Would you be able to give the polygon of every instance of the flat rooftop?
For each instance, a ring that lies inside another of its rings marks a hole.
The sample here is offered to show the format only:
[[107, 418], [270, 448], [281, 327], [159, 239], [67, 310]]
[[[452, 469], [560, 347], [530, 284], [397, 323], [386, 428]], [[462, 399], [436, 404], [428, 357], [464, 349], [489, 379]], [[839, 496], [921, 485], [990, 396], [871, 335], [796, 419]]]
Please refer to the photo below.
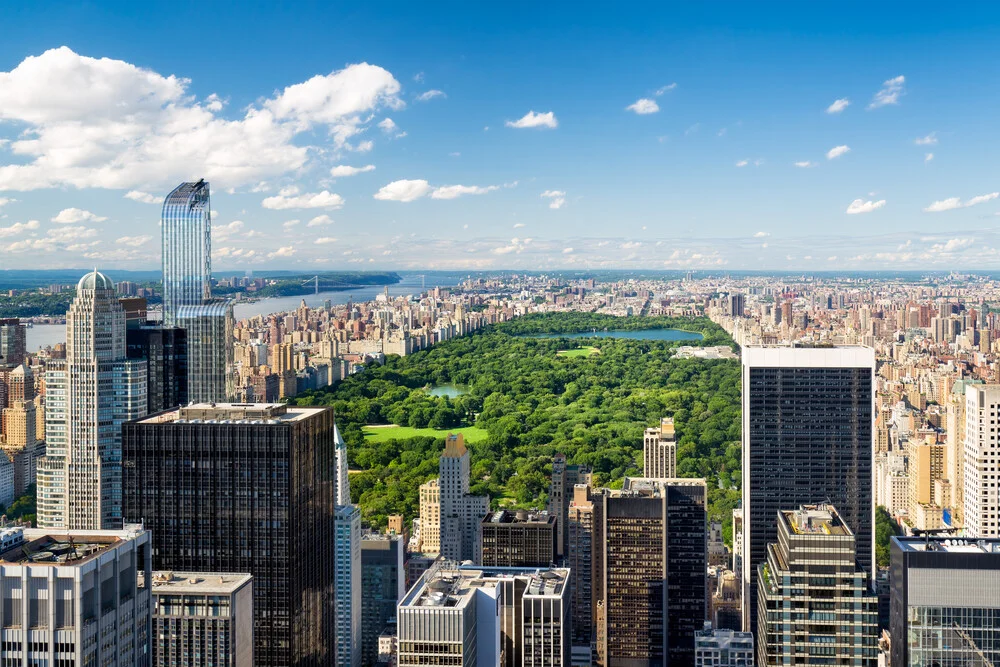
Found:
[[612, 497], [646, 496], [653, 497], [661, 497], [663, 492], [669, 487], [678, 487], [682, 486], [695, 487], [706, 487], [706, 481], [701, 478], [660, 478], [624, 477], [622, 489], [609, 491]]
[[472, 601], [477, 590], [496, 587], [505, 580], [526, 579], [528, 583], [523, 595], [530, 596], [562, 596], [571, 570], [564, 568], [524, 568], [510, 567], [485, 568], [474, 566], [463, 566], [458, 569], [444, 568], [429, 571], [407, 594], [400, 603], [400, 607], [463, 608]]
[[64, 566], [77, 566], [93, 559], [103, 553], [137, 537], [142, 531], [125, 530], [119, 531], [84, 531], [33, 529], [23, 529], [23, 540], [0, 553], [0, 564], [18, 564]]
[[803, 505], [798, 510], [784, 511], [780, 513], [790, 532], [797, 535], [839, 535], [846, 536], [853, 535], [832, 505]]
[[531, 512], [504, 510], [500, 510], [489, 513], [482, 520], [482, 524], [522, 524], [551, 525], [555, 523], [556, 519], [555, 515], [545, 511]]
[[230, 594], [238, 590], [253, 579], [250, 573], [216, 573], [164, 571], [157, 571], [152, 574], [152, 590], [154, 594], [162, 595], [167, 594]]
[[270, 425], [300, 421], [329, 408], [289, 406], [279, 403], [197, 403], [149, 416], [139, 420], [139, 424], [163, 424], [167, 423], [188, 424], [264, 424]]
[[903, 551], [916, 552], [936, 552], [962, 554], [994, 554], [1000, 556], [1000, 539], [996, 538], [988, 539], [970, 539], [916, 536], [914, 537], [897, 537], [893, 538]]

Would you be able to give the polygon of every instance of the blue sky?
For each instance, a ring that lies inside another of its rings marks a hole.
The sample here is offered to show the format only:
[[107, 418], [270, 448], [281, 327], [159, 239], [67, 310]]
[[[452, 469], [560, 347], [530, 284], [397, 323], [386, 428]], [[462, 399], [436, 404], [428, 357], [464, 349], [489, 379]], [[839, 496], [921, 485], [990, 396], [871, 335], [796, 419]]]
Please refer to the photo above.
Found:
[[4, 7], [0, 15], [0, 268], [70, 267], [153, 268], [159, 262], [158, 202], [175, 182], [207, 176], [213, 185], [216, 269], [499, 268], [962, 269], [995, 268], [1000, 250], [997, 151], [999, 10], [985, 3], [945, 13], [929, 5], [828, 3], [587, 5], [564, 3], [385, 3], [355, 8], [289, 2], [284, 6], [173, 2]]

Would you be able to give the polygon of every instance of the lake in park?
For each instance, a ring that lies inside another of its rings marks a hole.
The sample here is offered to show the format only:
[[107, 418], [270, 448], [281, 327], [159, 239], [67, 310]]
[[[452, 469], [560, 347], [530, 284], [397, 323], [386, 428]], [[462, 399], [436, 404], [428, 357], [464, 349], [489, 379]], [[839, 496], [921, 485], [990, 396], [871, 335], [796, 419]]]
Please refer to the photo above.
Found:
[[446, 396], [449, 398], [455, 398], [467, 393], [467, 389], [462, 386], [450, 383], [437, 385], [428, 390], [428, 393], [433, 396], [441, 397]]
[[699, 341], [703, 339], [703, 334], [676, 329], [649, 329], [647, 330], [617, 330], [569, 333], [565, 334], [534, 334], [526, 336], [532, 338], [566, 338], [570, 339], [593, 338], [613, 338], [639, 340], [674, 341]]

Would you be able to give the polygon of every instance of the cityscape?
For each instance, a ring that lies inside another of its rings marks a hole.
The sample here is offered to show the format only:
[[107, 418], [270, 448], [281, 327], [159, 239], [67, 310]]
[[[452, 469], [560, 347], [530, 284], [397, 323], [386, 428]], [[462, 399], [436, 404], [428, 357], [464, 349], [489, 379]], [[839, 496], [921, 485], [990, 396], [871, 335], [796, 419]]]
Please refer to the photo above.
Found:
[[[384, 23], [382, 36], [421, 26], [428, 39], [372, 47], [357, 34], [317, 54], [287, 34], [261, 50], [290, 49], [250, 83], [240, 74], [224, 89], [213, 61], [200, 73], [227, 96], [201, 89], [184, 56], [104, 35], [145, 18], [134, 9], [66, 6], [41, 43], [18, 36], [0, 55], [0, 667], [779, 667], [988, 667], [1000, 663], [1000, 288], [992, 241], [997, 192], [924, 201], [922, 223], [888, 209], [936, 197], [939, 186], [986, 193], [990, 182], [952, 163], [980, 116], [929, 109], [922, 87], [941, 80], [918, 56], [920, 31], [907, 18], [891, 32], [912, 69], [878, 79], [865, 102], [838, 68], [814, 114], [854, 138], [858, 172], [816, 185], [770, 182], [762, 143], [743, 143], [733, 170], [761, 178], [751, 187], [718, 176], [721, 200], [706, 202], [706, 216], [738, 216], [716, 228], [683, 205], [667, 216], [643, 211], [617, 153], [573, 103], [583, 80], [541, 92], [551, 73], [587, 69], [613, 93], [650, 88], [614, 113], [644, 122], [692, 110], [686, 91], [712, 99], [691, 77], [740, 60], [712, 50], [752, 46], [744, 72], [780, 72], [805, 99], [819, 94], [800, 77], [807, 63], [829, 75], [813, 48], [846, 55], [845, 42], [870, 36], [817, 6], [815, 16], [783, 16], [764, 4], [756, 18], [731, 5], [623, 7], [619, 18], [586, 7], [562, 30], [547, 31], [555, 7], [518, 21], [498, 16], [486, 40], [483, 6], [449, 18], [443, 6], [358, 9], [300, 7], [300, 17], [264, 2], [232, 20], [255, 36], [293, 26], [302, 39], [340, 19], [345, 30]], [[648, 149], [712, 137], [711, 155], [772, 123], [747, 103], [742, 118], [710, 131], [707, 119], [626, 149], [645, 164]], [[920, 149], [918, 168], [948, 171], [918, 178], [865, 155], [876, 115], [918, 108], [891, 127]], [[996, 32], [942, 18], [927, 49], [951, 64], [986, 52]], [[653, 88], [640, 67], [626, 86], [579, 50], [587, 42], [612, 62], [667, 35]], [[497, 121], [463, 97], [486, 93], [465, 78], [478, 67], [529, 112]], [[555, 60], [515, 83], [491, 59], [518, 46]], [[662, 172], [695, 197], [713, 175], [690, 155]], [[517, 146], [524, 133], [572, 134], [593, 152]], [[454, 101], [477, 127], [439, 130], [421, 114]], [[852, 148], [845, 144], [792, 167], [796, 178], [839, 166]], [[837, 221], [818, 192], [840, 191], [870, 182]], [[766, 213], [750, 190], [786, 197], [789, 212]], [[586, 174], [600, 154], [619, 172], [598, 186]], [[342, 193], [367, 177], [370, 200], [351, 209]], [[66, 37], [70, 18], [77, 30], [105, 21], [92, 44]], [[857, 75], [900, 66], [898, 59], [857, 60]], [[38, 10], [0, 9], [0, 24], [21, 25]], [[422, 167], [429, 180], [404, 177], [372, 187], [384, 164], [387, 178]], [[817, 39], [793, 64], [788, 39]], [[432, 133], [446, 157], [430, 158], [420, 132]], [[621, 204], [614, 220], [600, 217], [617, 189]], [[230, 35], [210, 51], [233, 63]], [[704, 70], [688, 64], [683, 50], [705, 54]], [[466, 50], [448, 67], [432, 53]], [[710, 14], [723, 6], [734, 12], [731, 25]], [[458, 198], [459, 213], [428, 210]], [[219, 6], [208, 6], [205, 21], [219, 26]]]

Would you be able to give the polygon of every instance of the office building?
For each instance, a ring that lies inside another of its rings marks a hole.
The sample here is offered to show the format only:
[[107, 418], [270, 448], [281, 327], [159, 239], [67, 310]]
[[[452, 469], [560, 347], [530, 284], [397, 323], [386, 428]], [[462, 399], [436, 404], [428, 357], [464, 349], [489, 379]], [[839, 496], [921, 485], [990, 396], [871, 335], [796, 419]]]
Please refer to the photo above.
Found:
[[469, 566], [453, 569], [438, 565], [426, 572], [401, 601], [397, 609], [398, 665], [404, 667], [447, 664], [510, 667], [568, 667], [570, 656], [569, 627], [568, 570], [556, 568], [481, 568]]
[[591, 485], [592, 476], [591, 470], [585, 466], [568, 464], [565, 455], [557, 453], [553, 458], [549, 498], [547, 510], [557, 517], [557, 553], [560, 558], [566, 555], [565, 546], [568, 535], [567, 512], [569, 504], [574, 492], [574, 487], [579, 484]]
[[15, 367], [24, 363], [27, 350], [26, 345], [26, 326], [20, 323], [19, 319], [15, 318], [0, 319], [0, 366]]
[[482, 538], [482, 565], [486, 567], [547, 567], [553, 565], [556, 560], [557, 521], [555, 516], [547, 512], [538, 512], [499, 510], [487, 514], [482, 520], [481, 532]]
[[145, 359], [147, 363], [147, 413], [150, 414], [188, 404], [188, 376], [187, 331], [179, 327], [166, 327], [150, 325], [137, 326], [126, 330], [126, 342], [127, 356], [131, 359]]
[[363, 665], [374, 665], [378, 656], [377, 648], [379, 636], [389, 623], [396, 619], [396, 606], [405, 593], [405, 570], [404, 566], [405, 542], [400, 534], [375, 534], [361, 536], [361, 659]]
[[299, 666], [333, 662], [334, 654], [335, 519], [334, 422], [332, 409], [294, 407], [277, 404], [195, 404], [130, 422], [124, 426], [125, 516], [142, 519], [155, 537], [154, 565], [158, 570], [250, 573], [254, 578], [254, 656], [257, 666]]
[[600, 546], [603, 541], [600, 531], [603, 527], [601, 519], [602, 502], [588, 484], [577, 484], [573, 489], [573, 495], [568, 508], [568, 523], [569, 529], [564, 562], [570, 572], [573, 654], [590, 657], [596, 641], [596, 628], [597, 602], [603, 599], [603, 568], [600, 560], [603, 550]]
[[763, 667], [786, 665], [844, 665], [873, 667], [877, 664], [878, 624], [878, 601], [868, 582], [868, 573], [859, 567], [854, 535], [832, 505], [803, 505], [800, 509], [777, 512], [777, 541], [768, 545], [767, 560], [758, 566], [757, 665]]
[[346, 444], [335, 424], [334, 429], [336, 479], [337, 496], [336, 505], [349, 505], [351, 501], [350, 487], [349, 482], [348, 457]]
[[861, 347], [812, 347], [746, 346], [742, 352], [742, 473], [744, 630], [755, 627], [758, 566], [766, 561], [767, 545], [777, 541], [777, 512], [826, 500], [835, 506], [855, 537], [859, 562], [870, 576], [874, 559], [874, 508], [872, 500], [872, 468], [874, 407], [873, 384], [875, 362], [873, 349]]
[[706, 624], [706, 628], [695, 633], [695, 667], [754, 667], [754, 645], [752, 633], [721, 629], [713, 629]]
[[[912, 527], [918, 530], [936, 530], [944, 527], [944, 511], [951, 496], [950, 489], [950, 482], [944, 478], [945, 472], [946, 444], [936, 442], [933, 433], [924, 440], [917, 438], [912, 439], [907, 443], [908, 477], [908, 516]], [[936, 497], [935, 488], [943, 483], [948, 485], [947, 499]]]
[[351, 505], [336, 506], [334, 523], [335, 539], [335, 549], [334, 553], [336, 633], [335, 642], [336, 665], [347, 667], [361, 667], [361, 649], [362, 581], [360, 512], [357, 506]]
[[598, 614], [598, 655], [608, 667], [671, 665], [692, 665], [694, 661], [694, 633], [702, 628], [706, 618], [707, 581], [706, 572], [707, 534], [706, 487], [704, 479], [670, 479], [626, 478], [621, 491], [607, 491], [602, 497], [602, 531], [603, 597], [598, 606], [604, 611]]
[[34, 401], [13, 401], [9, 407], [2, 409], [3, 438], [0, 438], [0, 448], [13, 465], [14, 483], [14, 497], [19, 497], [25, 493], [28, 487], [36, 482], [37, 461], [45, 454], [45, 443], [37, 440], [37, 413]]
[[968, 665], [983, 666], [1000, 663], [1000, 539], [970, 540], [924, 536], [920, 537], [893, 537], [890, 546], [891, 597], [890, 622], [890, 664], [904, 667], [930, 665]]
[[440, 491], [439, 480], [435, 478], [430, 480], [419, 487], [420, 539], [420, 551], [425, 554], [440, 554], [440, 536], [441, 516]]
[[147, 667], [150, 663], [151, 600], [149, 587], [152, 549], [150, 534], [138, 526], [126, 526], [124, 530], [106, 531], [7, 528], [0, 531], [0, 590], [2, 594], [0, 624], [3, 640], [0, 662], [10, 667], [51, 665], [55, 667]]
[[461, 433], [447, 435], [445, 449], [440, 458], [440, 469], [438, 483], [440, 498], [440, 553], [445, 559], [459, 562], [469, 560], [475, 563], [481, 563], [481, 537], [480, 532], [481, 520], [489, 510], [489, 497], [470, 495], [470, 455], [464, 444], [464, 437]]
[[745, 295], [740, 293], [733, 294], [730, 294], [728, 298], [728, 312], [731, 317], [743, 317], [745, 309]]
[[644, 477], [665, 479], [676, 477], [676, 449], [677, 445], [673, 419], [668, 417], [663, 417], [658, 428], [646, 428], [644, 435]]
[[970, 385], [965, 388], [966, 406], [964, 476], [964, 535], [983, 539], [1000, 537], [1000, 490], [997, 485], [997, 473], [1000, 469], [1000, 438], [997, 433], [998, 414], [1000, 410], [1000, 385]]
[[181, 306], [176, 315], [176, 324], [187, 331], [187, 354], [188, 398], [189, 402], [225, 402], [235, 394], [236, 376], [233, 366], [233, 339], [231, 334], [234, 326], [233, 306], [229, 300], [213, 299], [203, 304]]
[[246, 574], [192, 572], [154, 572], [152, 578], [152, 596], [153, 600], [152, 667], [254, 667], [253, 638], [253, 592], [252, 575]]
[[45, 406], [46, 452], [37, 464], [37, 520], [40, 527], [78, 530], [117, 529], [122, 527], [122, 457], [121, 424], [146, 414], [146, 362], [126, 357], [124, 310], [118, 301], [113, 282], [96, 270], [82, 277], [77, 286], [77, 294], [66, 315], [66, 356], [64, 360], [50, 360], [46, 372], [46, 401]]

